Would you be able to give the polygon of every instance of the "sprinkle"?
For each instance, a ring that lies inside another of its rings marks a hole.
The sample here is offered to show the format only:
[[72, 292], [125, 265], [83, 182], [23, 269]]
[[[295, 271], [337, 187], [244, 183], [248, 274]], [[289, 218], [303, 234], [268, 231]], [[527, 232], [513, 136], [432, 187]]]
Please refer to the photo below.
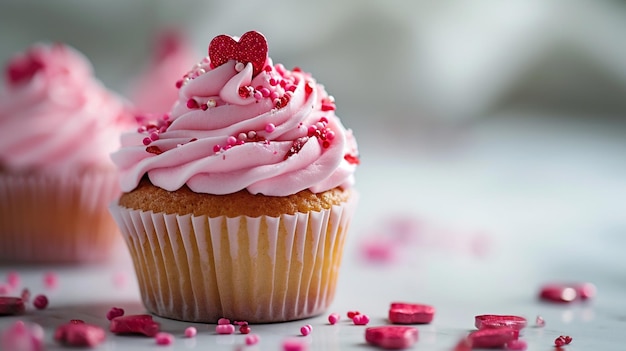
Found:
[[519, 340], [513, 340], [506, 343], [506, 349], [511, 350], [519, 351], [523, 351], [527, 349], [527, 345], [526, 341], [518, 339]]
[[250, 131], [247, 133], [247, 137], [250, 139], [254, 139], [256, 136], [257, 135], [255, 131]]
[[537, 325], [535, 326], [540, 328], [545, 326], [545, 321], [542, 316], [539, 316], [539, 314], [536, 318], [535, 323]]
[[261, 92], [257, 91], [255, 91], [253, 95], [253, 96], [256, 100], [260, 100], [263, 96], [263, 94]]
[[110, 322], [113, 318], [123, 316], [125, 311], [121, 308], [113, 307], [107, 312], [106, 317]]
[[45, 295], [41, 294], [35, 297], [33, 301], [33, 306], [38, 309], [40, 310], [45, 309], [48, 305], [49, 302], [47, 297]]
[[52, 272], [47, 272], [44, 276], [44, 284], [47, 289], [55, 289], [58, 285], [58, 277], [56, 273]]
[[269, 80], [269, 84], [272, 86], [274, 86], [278, 85], [278, 80], [274, 78], [270, 78]]
[[165, 346], [170, 345], [174, 342], [174, 337], [172, 334], [164, 332], [160, 332], [155, 335], [156, 344], [159, 345]]
[[200, 105], [201, 110], [206, 111], [208, 109], [208, 105], [205, 103], [204, 103]]
[[188, 327], [186, 328], [184, 333], [186, 338], [192, 338], [196, 336], [197, 334], [197, 330], [196, 328], [192, 326], [193, 327]]
[[195, 109], [199, 107], [198, 103], [197, 101], [193, 99], [189, 99], [186, 104], [187, 108], [191, 109]]
[[360, 164], [360, 160], [358, 156], [353, 155], [349, 154], [345, 154], [347, 155], [344, 155], [344, 159], [350, 164], [358, 165]]
[[246, 345], [250, 346], [258, 343], [260, 338], [259, 337], [258, 335], [254, 334], [250, 334], [246, 336], [245, 341]]
[[349, 319], [353, 319], [354, 317], [355, 316], [360, 314], [360, 312], [358, 311], [349, 311], [347, 312], [347, 316]]
[[4, 350], [36, 351], [40, 351], [44, 349], [44, 330], [39, 324], [33, 323], [25, 323], [22, 321], [17, 321], [6, 329], [0, 332], [0, 346]]
[[150, 139], [153, 141], [155, 141], [159, 140], [159, 134], [156, 132], [152, 132], [150, 135]]
[[282, 346], [282, 350], [285, 351], [304, 351], [308, 350], [308, 346], [307, 344], [295, 339], [288, 339], [283, 342]]
[[557, 347], [559, 347], [570, 344], [572, 342], [572, 338], [569, 336], [564, 336], [562, 335], [555, 339], [554, 344]]
[[266, 132], [270, 133], [274, 131], [276, 127], [275, 126], [273, 123], [269, 123], [264, 127], [266, 128], [264, 128]]
[[23, 288], [21, 293], [20, 295], [22, 300], [26, 303], [30, 301], [31, 294], [28, 288]]
[[141, 314], [143, 315], [132, 315], [115, 317], [111, 321], [109, 328], [110, 331], [116, 334], [141, 334], [150, 337], [154, 337], [160, 330], [160, 323], [153, 321], [153, 320], [151, 315]]
[[262, 96], [266, 98], [270, 96], [270, 90], [267, 88], [263, 87], [259, 89], [258, 89]]
[[183, 80], [182, 79], [177, 81], [176, 81], [175, 85], [177, 89], [180, 89], [181, 88], [183, 84]]
[[234, 325], [230, 324], [218, 324], [215, 329], [218, 334], [222, 334], [224, 335], [229, 334], [233, 334], [235, 330]]
[[146, 152], [158, 155], [164, 152], [157, 146], [153, 146], [155, 145], [146, 147]]
[[217, 324], [220, 325], [225, 325], [230, 324], [230, 320], [226, 318], [221, 318], [219, 319]]
[[468, 337], [471, 341], [473, 348], [500, 348], [505, 346], [505, 345], [513, 340], [517, 340], [519, 335], [519, 331], [511, 328], [499, 328], [497, 329], [484, 329], [475, 331], [470, 333]]
[[207, 104], [208, 107], [215, 107], [217, 104], [216, 100], [212, 99], [209, 99], [206, 104]]
[[221, 146], [216, 144], [217, 145], [214, 145], [213, 150], [216, 154], [217, 153], [221, 150]]
[[370, 320], [368, 316], [364, 314], [358, 314], [353, 317], [352, 320], [355, 325], [366, 325], [368, 324]]
[[152, 141], [149, 137], [145, 137], [143, 140], [143, 144], [146, 146], [150, 144]]
[[340, 315], [336, 313], [332, 313], [328, 316], [328, 320], [331, 325], [335, 325], [339, 320], [340, 319]]
[[301, 327], [300, 330], [301, 335], [305, 336], [309, 335], [312, 331], [312, 326], [309, 324], [308, 324]]
[[558, 284], [547, 284], [541, 287], [539, 297], [543, 300], [552, 302], [567, 303], [574, 301], [577, 297], [577, 293], [576, 289], [572, 288], [571, 286]]
[[15, 272], [9, 272], [7, 276], [7, 282], [12, 288], [16, 288], [20, 285], [21, 279], [19, 273]]
[[241, 334], [249, 334], [251, 330], [249, 326], [246, 324], [244, 325], [240, 325], [239, 330]]

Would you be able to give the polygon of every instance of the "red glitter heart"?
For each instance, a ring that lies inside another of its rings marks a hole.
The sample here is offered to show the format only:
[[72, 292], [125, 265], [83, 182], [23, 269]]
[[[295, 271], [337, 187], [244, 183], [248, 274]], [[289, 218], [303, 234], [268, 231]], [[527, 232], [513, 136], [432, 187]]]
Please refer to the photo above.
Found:
[[227, 62], [228, 60], [233, 59], [243, 63], [251, 63], [253, 67], [253, 77], [262, 71], [267, 58], [268, 48], [266, 39], [261, 33], [254, 31], [250, 31], [243, 34], [238, 41], [227, 35], [220, 35], [216, 37], [210, 42], [208, 50], [210, 60], [215, 68]]

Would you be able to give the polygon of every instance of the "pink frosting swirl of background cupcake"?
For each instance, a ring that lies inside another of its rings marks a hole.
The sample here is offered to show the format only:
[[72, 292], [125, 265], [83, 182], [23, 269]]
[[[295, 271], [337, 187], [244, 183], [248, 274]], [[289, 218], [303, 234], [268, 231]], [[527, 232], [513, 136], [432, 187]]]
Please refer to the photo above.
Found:
[[5, 85], [0, 93], [0, 166], [13, 171], [33, 171], [62, 172], [70, 168], [115, 168], [108, 155], [119, 147], [119, 134], [136, 124], [134, 117], [129, 113], [123, 100], [105, 88], [100, 81], [94, 78], [90, 62], [79, 52], [64, 44], [46, 44], [40, 43], [32, 46], [24, 52], [16, 55], [7, 63]]
[[354, 172], [358, 162], [358, 149], [351, 131], [346, 129], [335, 114], [334, 100], [310, 75], [298, 69], [288, 70], [266, 58], [261, 71], [256, 74], [252, 63], [231, 59], [216, 67], [207, 56], [179, 81], [179, 97], [170, 114], [158, 121], [148, 122], [136, 132], [126, 133], [122, 139], [123, 148], [111, 156], [120, 170], [122, 191], [132, 191], [146, 173], [153, 185], [172, 192], [186, 184], [192, 191], [220, 195], [246, 189], [251, 193], [272, 196], [285, 196], [307, 189], [317, 193], [337, 187], [348, 188], [354, 184]]

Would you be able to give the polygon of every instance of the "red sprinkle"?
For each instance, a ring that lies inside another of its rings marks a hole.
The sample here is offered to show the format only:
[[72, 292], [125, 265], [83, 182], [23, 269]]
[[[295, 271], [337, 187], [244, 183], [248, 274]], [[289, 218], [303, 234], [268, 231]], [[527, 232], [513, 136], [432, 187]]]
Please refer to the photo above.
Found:
[[240, 333], [243, 334], [249, 334], [251, 332], [251, 328], [246, 324], [247, 325], [241, 325], [239, 328]]
[[33, 306], [38, 309], [40, 310], [45, 309], [48, 305], [49, 302], [47, 297], [45, 295], [41, 294], [35, 297], [33, 301]]
[[160, 331], [160, 324], [154, 321], [153, 320], [151, 315], [129, 315], [127, 316], [122, 316], [116, 317], [111, 320], [109, 330], [114, 333], [119, 334], [142, 334], [146, 336], [153, 337]]
[[0, 296], [0, 316], [11, 315], [16, 315], [24, 313], [25, 309], [24, 300], [20, 298], [16, 297], [10, 297]]
[[435, 308], [429, 305], [408, 303], [395, 302], [391, 304], [388, 315], [389, 321], [394, 324], [426, 324], [432, 322], [435, 312]]
[[345, 154], [344, 157], [345, 160], [350, 164], [358, 165], [360, 164], [360, 160], [358, 156], [349, 154]]
[[70, 322], [60, 326], [55, 330], [54, 339], [58, 342], [71, 346], [84, 347], [94, 347], [105, 340], [105, 331], [101, 327], [84, 323], [76, 323]]
[[507, 315], [479, 315], [475, 317], [475, 324], [476, 328], [481, 329], [511, 328], [518, 330], [525, 328], [527, 324], [527, 322], [525, 318], [519, 316]]
[[157, 155], [159, 155], [164, 152], [157, 146], [154, 145], [146, 147], [146, 152], [151, 153]]
[[562, 335], [555, 339], [554, 344], [558, 347], [570, 344], [572, 342], [572, 338], [569, 336], [564, 336]]
[[332, 313], [328, 316], [328, 320], [331, 325], [332, 325], [336, 324], [339, 320], [340, 319], [340, 315], [336, 313]]
[[191, 109], [195, 109], [199, 107], [198, 103], [197, 101], [193, 99], [189, 99], [186, 104], [187, 108]]
[[347, 313], [347, 317], [350, 319], [352, 319], [357, 315], [361, 313], [358, 311], [348, 311]]
[[519, 331], [511, 328], [499, 328], [497, 329], [484, 329], [475, 331], [469, 334], [468, 338], [470, 339], [473, 348], [499, 348], [503, 347], [508, 343], [514, 340], [517, 340], [519, 336]]
[[364, 314], [358, 314], [353, 317], [352, 320], [355, 325], [366, 325], [368, 324], [370, 320], [368, 316]]
[[122, 316], [124, 315], [124, 311], [122, 308], [112, 307], [107, 313], [106, 317], [110, 322], [113, 318], [117, 317]]
[[371, 327], [366, 329], [365, 334], [365, 338], [368, 343], [385, 349], [403, 349], [411, 346], [418, 340], [418, 331], [415, 327], [399, 326], [380, 326], [378, 327]]
[[544, 300], [551, 302], [568, 303], [574, 301], [577, 297], [578, 293], [577, 293], [576, 289], [569, 285], [557, 284], [547, 284], [541, 287], [539, 297]]

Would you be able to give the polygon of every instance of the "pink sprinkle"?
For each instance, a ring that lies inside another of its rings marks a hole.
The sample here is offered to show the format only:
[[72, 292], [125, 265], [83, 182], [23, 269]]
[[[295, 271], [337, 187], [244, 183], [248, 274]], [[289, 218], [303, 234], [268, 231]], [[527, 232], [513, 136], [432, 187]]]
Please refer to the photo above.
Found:
[[227, 144], [230, 145], [235, 145], [237, 142], [237, 138], [233, 136], [229, 136], [227, 139]]
[[146, 146], [149, 145], [152, 141], [149, 137], [145, 137], [142, 142], [144, 142], [142, 143]]
[[153, 141], [159, 140], [159, 134], [155, 132], [152, 132], [150, 135], [150, 139]]
[[234, 325], [230, 324], [218, 324], [216, 327], [216, 332], [219, 334], [233, 334], [235, 330], [235, 329]]
[[250, 334], [246, 336], [245, 341], [246, 345], [250, 346], [258, 343], [260, 338], [259, 337], [258, 335], [254, 334]]
[[40, 351], [44, 349], [43, 344], [44, 333], [43, 329], [40, 325], [32, 323], [26, 324], [22, 321], [17, 321], [8, 328], [0, 332], [0, 349], [6, 350]]
[[263, 96], [261, 92], [257, 91], [255, 91], [253, 95], [253, 96], [256, 100], [260, 100]]
[[26, 303], [30, 301], [31, 294], [29, 290], [30, 289], [24, 288], [21, 293], [21, 297], [24, 302]]
[[226, 318], [220, 318], [218, 321], [218, 325], [224, 325], [231, 324], [230, 320]]
[[326, 138], [329, 140], [333, 140], [335, 138], [335, 134], [332, 130], [328, 130], [326, 133]]
[[16, 288], [20, 285], [21, 279], [19, 273], [15, 272], [9, 272], [7, 276], [7, 282], [12, 288]]
[[282, 347], [283, 351], [304, 351], [308, 350], [308, 346], [306, 343], [302, 342], [299, 340], [292, 339], [288, 339], [283, 342]]
[[354, 324], [357, 325], [367, 325], [369, 322], [370, 321], [368, 316], [364, 314], [358, 314], [360, 315], [355, 315], [352, 319]]
[[196, 336], [197, 334], [197, 329], [194, 327], [189, 327], [187, 328], [186, 328], [184, 333], [187, 338], [192, 338]]
[[545, 325], [545, 321], [542, 316], [537, 316], [535, 322], [537, 327], [544, 327]]
[[219, 145], [214, 145], [213, 150], [216, 153], [220, 151], [221, 150], [221, 146]]
[[278, 98], [279, 96], [278, 92], [274, 91], [272, 91], [269, 96], [270, 99], [274, 100]]
[[340, 315], [336, 313], [333, 313], [329, 315], [328, 320], [331, 325], [332, 325], [336, 324], [339, 320], [340, 319]]
[[109, 321], [116, 317], [122, 316], [124, 315], [124, 311], [122, 308], [112, 307], [107, 313], [106, 317]]
[[34, 307], [40, 310], [45, 309], [48, 305], [49, 302], [47, 297], [45, 295], [41, 294], [39, 295], [37, 295], [33, 301], [33, 303]]
[[274, 124], [270, 123], [268, 123], [265, 127], [265, 131], [269, 133], [273, 132], [275, 129], [276, 128]]
[[164, 332], [160, 332], [156, 334], [155, 338], [158, 345], [162, 345], [164, 346], [171, 345], [174, 341], [174, 337], [172, 334]]
[[186, 104], [186, 106], [190, 109], [194, 109], [199, 107], [198, 103], [197, 101], [193, 99], [189, 99]]
[[506, 345], [506, 349], [510, 350], [523, 351], [527, 349], [527, 345], [526, 341], [519, 339], [515, 340], [513, 340], [508, 342]]
[[310, 334], [312, 330], [312, 326], [309, 324], [302, 326], [300, 329], [301, 334], [304, 336], [306, 336]]
[[44, 285], [49, 289], [53, 289], [56, 288], [59, 284], [59, 277], [53, 272], [49, 272], [44, 275], [43, 280]]
[[259, 91], [259, 92], [263, 95], [261, 96], [266, 98], [270, 96], [270, 90], [266, 88], [262, 87], [264, 88], [260, 88]]

